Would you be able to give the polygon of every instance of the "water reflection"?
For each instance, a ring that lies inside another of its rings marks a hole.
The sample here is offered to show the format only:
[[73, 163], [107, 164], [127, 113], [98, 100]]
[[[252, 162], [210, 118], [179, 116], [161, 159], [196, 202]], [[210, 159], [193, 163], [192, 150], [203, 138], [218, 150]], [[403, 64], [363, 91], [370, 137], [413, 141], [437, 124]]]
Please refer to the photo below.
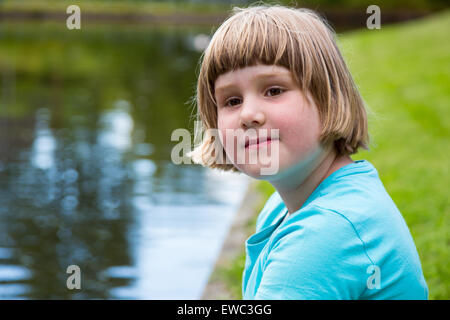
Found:
[[[83, 298], [153, 298], [199, 298], [210, 273], [229, 225], [246, 188], [247, 179], [239, 175], [214, 173], [197, 166], [176, 166], [170, 162], [170, 133], [177, 128], [191, 128], [191, 110], [185, 106], [192, 93], [199, 51], [209, 40], [199, 31], [112, 31], [107, 35], [96, 30], [76, 34], [70, 43], [63, 41], [68, 34], [44, 31], [42, 36], [35, 28], [21, 30], [23, 37], [15, 37], [16, 28], [6, 28], [0, 49], [15, 62], [2, 72], [5, 85], [0, 89], [11, 94], [1, 100], [0, 119], [0, 298], [78, 299]], [[81, 290], [67, 290], [67, 267], [74, 264], [81, 268]], [[25, 48], [34, 41], [39, 44], [36, 61], [45, 61], [45, 66], [27, 64]], [[21, 66], [20, 73], [11, 66]]]
[[99, 144], [106, 148], [113, 148], [119, 153], [127, 151], [131, 146], [131, 135], [134, 123], [129, 113], [129, 102], [123, 100], [115, 102], [115, 107], [114, 109], [103, 114], [100, 119], [100, 126], [102, 130], [98, 138]]
[[49, 116], [49, 109], [40, 109], [37, 114], [37, 118], [35, 130], [36, 130], [35, 137], [32, 150], [32, 165], [37, 168], [44, 169], [42, 170], [48, 169], [54, 166], [54, 160], [55, 140], [51, 131], [48, 124]]
[[[182, 175], [176, 179], [168, 177], [160, 185], [161, 189], [152, 193], [150, 197], [143, 195], [135, 195], [132, 200], [137, 219], [135, 227], [130, 235], [130, 240], [138, 244], [134, 246], [135, 266], [141, 280], [130, 287], [115, 292], [117, 298], [125, 298], [133, 291], [142, 297], [150, 299], [187, 299], [195, 297], [199, 298], [207, 281], [213, 265], [230, 224], [234, 213], [246, 186], [246, 178], [217, 173], [205, 175], [203, 170], [196, 168], [185, 168], [180, 171], [175, 169], [173, 165], [167, 164], [169, 173], [177, 172]], [[220, 189], [225, 198], [217, 197], [215, 191]], [[175, 185], [181, 186], [177, 190], [169, 187]], [[176, 198], [177, 202], [172, 201]]]

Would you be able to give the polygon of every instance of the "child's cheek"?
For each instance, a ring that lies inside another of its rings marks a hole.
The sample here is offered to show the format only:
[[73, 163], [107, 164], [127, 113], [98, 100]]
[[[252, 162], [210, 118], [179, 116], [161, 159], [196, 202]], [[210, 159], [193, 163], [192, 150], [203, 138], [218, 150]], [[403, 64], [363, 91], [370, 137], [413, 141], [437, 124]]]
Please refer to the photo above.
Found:
[[222, 117], [219, 116], [218, 119], [217, 128], [218, 126], [218, 132], [220, 140], [225, 149], [226, 143], [226, 136], [225, 132], [226, 128], [224, 121], [223, 122]]
[[225, 150], [226, 150], [227, 141], [226, 137], [226, 133], [225, 129], [220, 129], [218, 130], [219, 136], [219, 138], [222, 145]]
[[234, 127], [232, 121], [226, 121], [229, 119], [221, 119], [219, 116], [218, 123], [218, 132], [220, 141], [223, 148], [225, 152], [226, 156], [232, 163], [236, 163], [238, 152], [243, 152], [238, 146], [238, 137], [236, 136], [240, 131]]

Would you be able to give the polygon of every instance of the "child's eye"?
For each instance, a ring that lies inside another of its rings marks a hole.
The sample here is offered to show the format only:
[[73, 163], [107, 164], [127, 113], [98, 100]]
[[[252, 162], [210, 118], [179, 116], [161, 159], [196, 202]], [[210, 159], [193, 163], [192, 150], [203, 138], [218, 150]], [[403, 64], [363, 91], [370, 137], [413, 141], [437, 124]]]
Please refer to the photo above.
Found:
[[271, 88], [266, 92], [270, 95], [268, 96], [275, 96], [280, 94], [285, 91], [284, 90], [280, 88], [276, 87], [275, 88]]
[[232, 98], [228, 100], [227, 100], [224, 105], [226, 107], [230, 106], [234, 106], [238, 104], [239, 104], [240, 100], [241, 99], [236, 98]]

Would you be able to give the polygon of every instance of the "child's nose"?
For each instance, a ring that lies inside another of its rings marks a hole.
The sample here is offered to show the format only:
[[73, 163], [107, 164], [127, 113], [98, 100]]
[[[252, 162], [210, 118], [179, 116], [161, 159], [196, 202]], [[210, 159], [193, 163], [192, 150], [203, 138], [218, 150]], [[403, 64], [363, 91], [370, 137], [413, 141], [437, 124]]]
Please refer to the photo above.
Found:
[[241, 107], [240, 118], [240, 126], [245, 129], [249, 128], [262, 126], [266, 122], [266, 117], [261, 107], [260, 106], [260, 102], [257, 101], [257, 99], [246, 99]]

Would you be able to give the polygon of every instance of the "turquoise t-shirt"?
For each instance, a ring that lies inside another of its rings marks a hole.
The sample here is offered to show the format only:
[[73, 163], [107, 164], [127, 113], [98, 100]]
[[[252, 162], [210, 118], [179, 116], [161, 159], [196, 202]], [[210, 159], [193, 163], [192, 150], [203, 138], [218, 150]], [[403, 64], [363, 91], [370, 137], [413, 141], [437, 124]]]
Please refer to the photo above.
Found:
[[246, 240], [246, 258], [242, 289], [243, 299], [428, 299], [428, 291], [415, 245], [403, 217], [386, 191], [373, 165], [366, 160], [359, 160], [340, 168], [325, 179], [313, 192], [300, 209], [288, 216], [288, 211], [277, 191], [270, 197], [258, 217], [256, 227], [256, 233]]

